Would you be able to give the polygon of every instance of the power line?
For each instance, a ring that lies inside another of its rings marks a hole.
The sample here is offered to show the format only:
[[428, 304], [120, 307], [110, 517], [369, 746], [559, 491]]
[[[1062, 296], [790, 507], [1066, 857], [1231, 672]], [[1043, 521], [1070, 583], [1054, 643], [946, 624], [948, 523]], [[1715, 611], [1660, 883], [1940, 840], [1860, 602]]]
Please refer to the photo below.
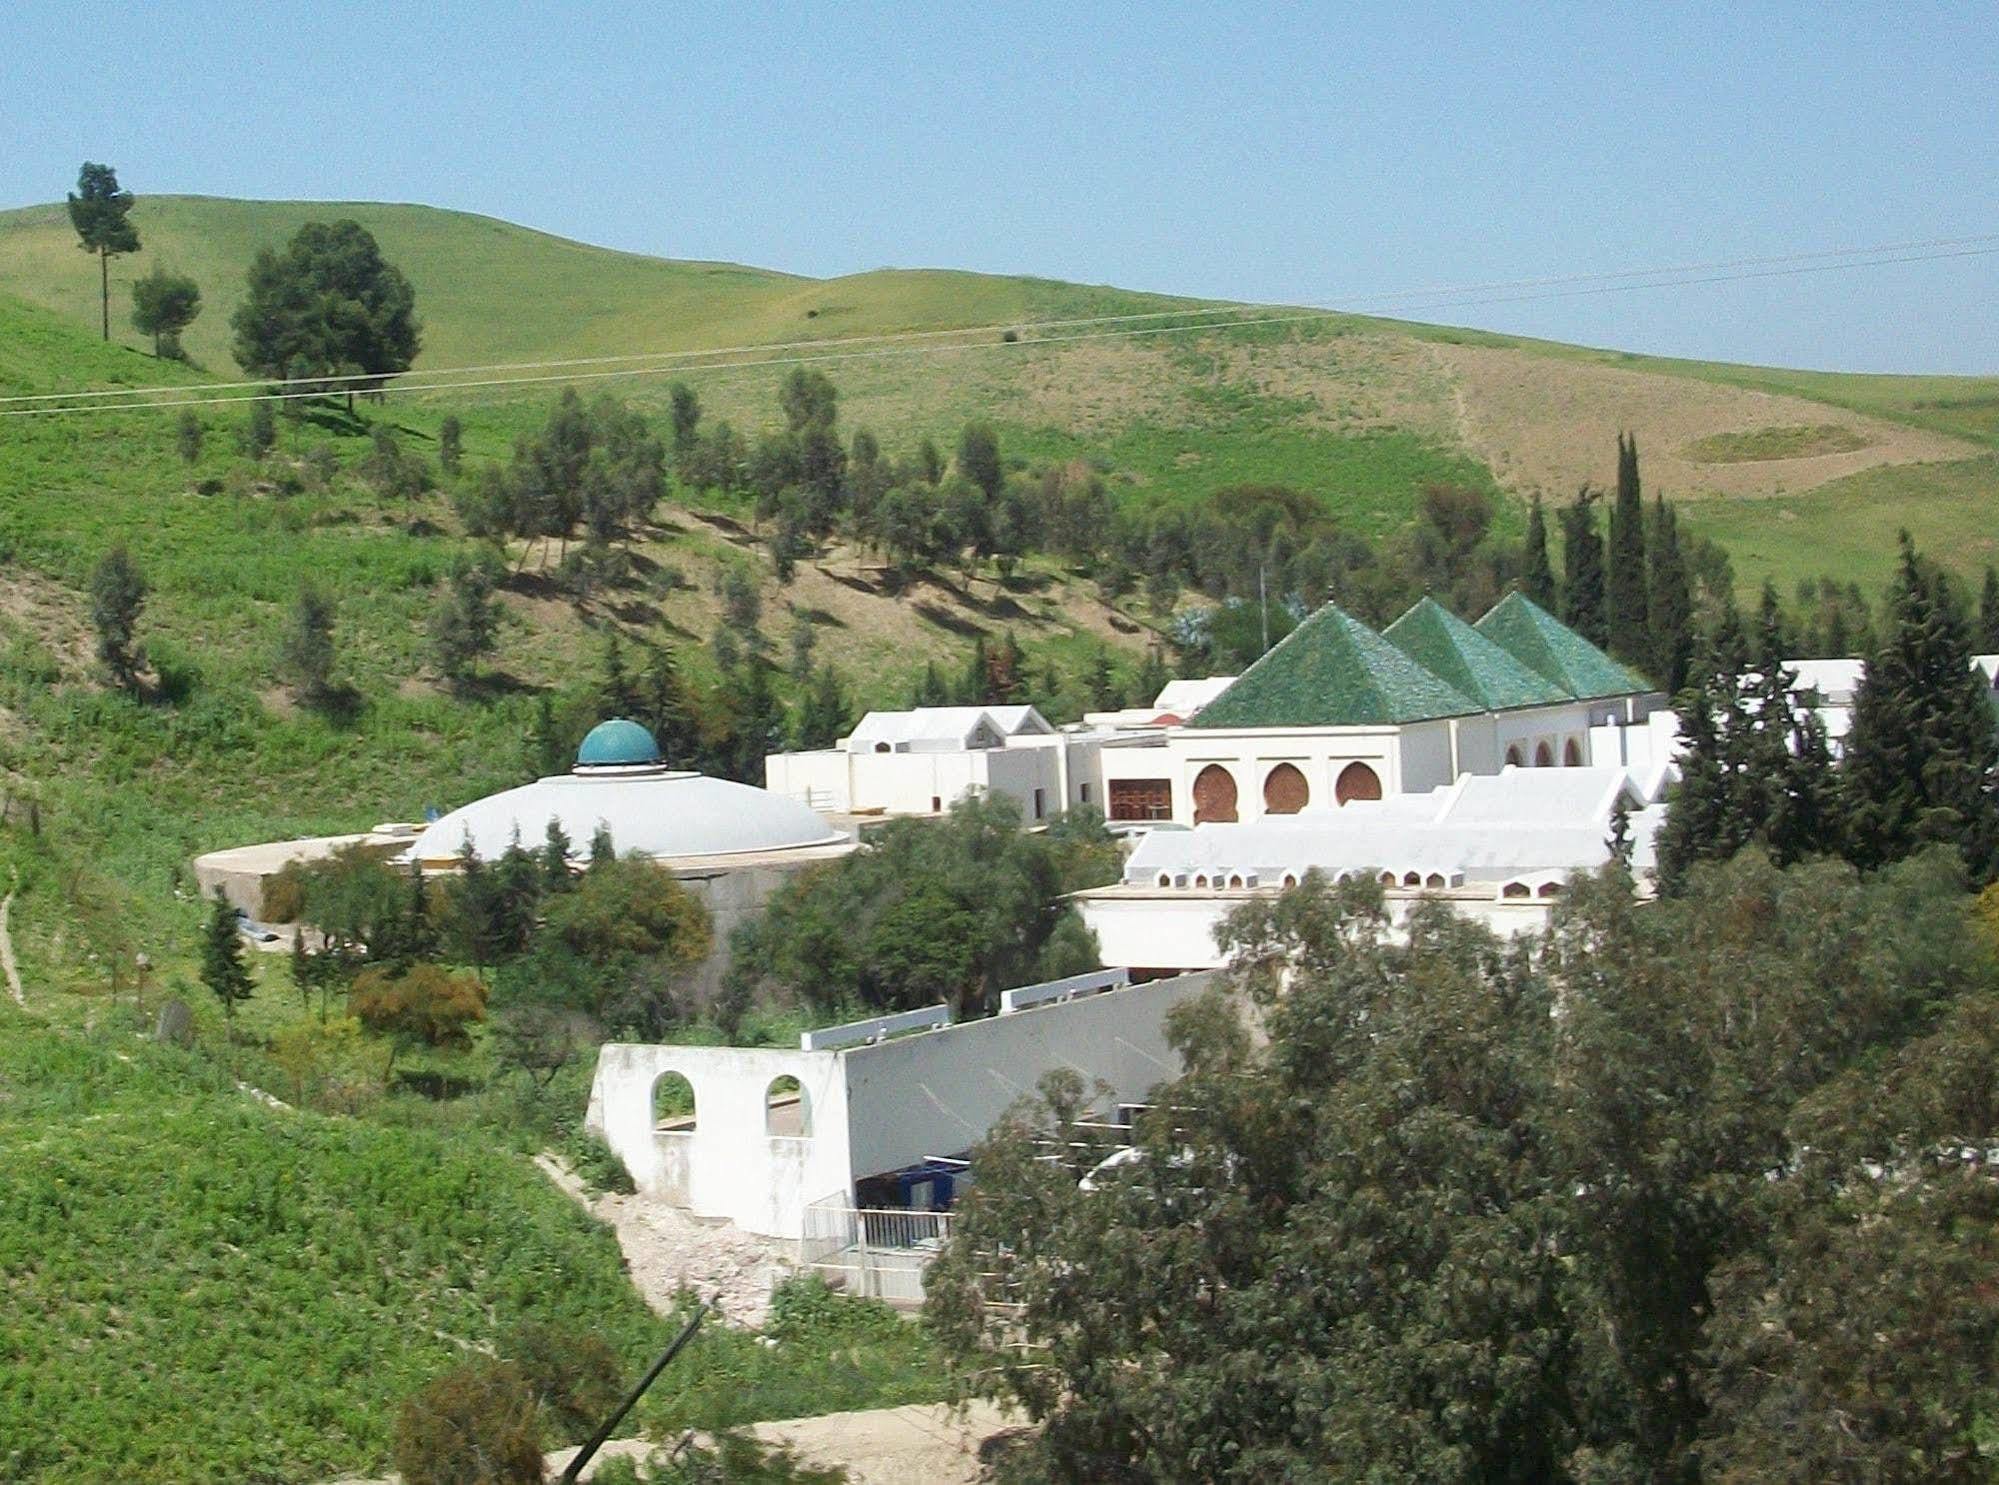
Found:
[[[669, 351], [637, 352], [601, 356], [424, 368], [400, 374], [406, 387], [416, 380], [489, 373], [605, 366], [626, 362], [685, 361], [727, 356], [969, 336], [1025, 329], [1064, 328], [1198, 316], [1258, 314], [1275, 309], [1322, 309], [1329, 313], [1355, 313], [1419, 301], [1442, 300], [1435, 309], [1520, 301], [1516, 298], [1464, 300], [1462, 296], [1522, 288], [1552, 288], [1797, 263], [1999, 243], [1999, 233], [1919, 240], [1589, 274], [1485, 282], [1283, 306], [1234, 301], [1110, 315], [992, 323], [988, 325]], [[0, 396], [0, 405], [264, 388], [277, 392], [289, 387], [310, 388], [309, 396], [350, 384], [384, 380], [380, 373], [351, 373], [309, 377], [170, 384]], [[1928, 261], [1926, 257], [1881, 259], [1885, 262]], [[430, 381], [422, 389], [435, 390], [454, 384]]]
[[[1275, 314], [1255, 313], [1270, 307], [1238, 304], [1041, 321], [1013, 321], [984, 326], [685, 351], [419, 371], [375, 391], [399, 394], [553, 384], [866, 359], [948, 354], [955, 351], [1005, 349], [1308, 322], [1366, 312], [1359, 305], [1313, 307]], [[1904, 245], [1891, 244], [1733, 261], [1736, 266], [1760, 263], [1783, 265], [1742, 272], [1722, 272], [1694, 278], [1664, 276], [1692, 271], [1702, 265], [1495, 284], [1499, 288], [1540, 283], [1575, 287], [1551, 287], [1539, 292], [1453, 299], [1420, 307], [1427, 312], [1649, 289], [1693, 286], [1999, 254], [1999, 245], [1877, 256]], [[0, 398], [0, 402], [35, 402], [239, 389], [252, 386], [309, 386], [309, 390], [272, 391], [243, 396], [174, 397], [150, 401], [0, 408], [0, 418], [176, 408], [249, 401], [289, 401], [326, 395], [328, 382], [350, 378], [303, 378], [285, 382], [235, 382], [22, 395]], [[1006, 340], [910, 346], [899, 342], [1029, 331], [1039, 328], [1112, 325], [1172, 317], [1196, 322]], [[480, 371], [609, 366], [629, 361], [665, 362], [614, 369], [441, 382], [414, 380]], [[1999, 242], [1999, 234], [1907, 244], [1916, 248]], [[813, 354], [777, 357], [761, 352], [812, 348]], [[864, 349], [824, 352], [827, 346], [856, 346]]]

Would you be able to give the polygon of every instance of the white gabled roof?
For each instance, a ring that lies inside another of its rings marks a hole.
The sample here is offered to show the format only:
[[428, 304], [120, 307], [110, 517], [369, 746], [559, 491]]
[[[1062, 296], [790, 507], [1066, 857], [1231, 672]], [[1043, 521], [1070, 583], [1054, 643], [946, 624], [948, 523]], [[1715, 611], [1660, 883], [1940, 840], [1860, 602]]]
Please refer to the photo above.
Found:
[[1012, 736], [1053, 734], [1055, 730], [1031, 705], [979, 707], [971, 706], [917, 708], [904, 711], [870, 711], [841, 745], [850, 752], [899, 751], [942, 752], [1002, 746]]
[[1825, 704], [1837, 706], [1850, 706], [1864, 676], [1866, 661], [1856, 658], [1785, 660], [1784, 665], [1795, 677], [1792, 688], [1794, 693], [1815, 689]]

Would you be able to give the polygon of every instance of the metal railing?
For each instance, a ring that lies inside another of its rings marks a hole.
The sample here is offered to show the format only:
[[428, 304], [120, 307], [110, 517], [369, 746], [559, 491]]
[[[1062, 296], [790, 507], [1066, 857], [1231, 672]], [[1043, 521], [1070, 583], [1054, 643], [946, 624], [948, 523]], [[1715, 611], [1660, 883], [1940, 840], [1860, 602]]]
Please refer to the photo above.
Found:
[[846, 1293], [898, 1303], [918, 1303], [923, 1297], [922, 1274], [950, 1234], [953, 1215], [947, 1211], [855, 1208], [840, 1194], [813, 1202], [806, 1208], [800, 1260]]

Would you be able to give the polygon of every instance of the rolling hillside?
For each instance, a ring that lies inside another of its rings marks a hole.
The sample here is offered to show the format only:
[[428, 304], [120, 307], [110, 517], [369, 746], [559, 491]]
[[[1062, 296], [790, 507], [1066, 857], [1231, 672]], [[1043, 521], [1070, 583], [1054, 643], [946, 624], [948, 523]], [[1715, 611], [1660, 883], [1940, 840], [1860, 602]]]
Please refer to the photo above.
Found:
[[[1999, 554], [1978, 513], [1999, 491], [1999, 377], [1872, 377], [1670, 360], [1364, 317], [1333, 316], [1300, 324], [1054, 344], [997, 342], [949, 352], [842, 358], [826, 366], [841, 386], [843, 422], [874, 427], [892, 441], [950, 434], [969, 416], [997, 421], [1011, 454], [1096, 458], [1131, 499], [1196, 499], [1233, 480], [1273, 480], [1316, 491], [1363, 532], [1402, 522], [1421, 483], [1451, 478], [1564, 500], [1582, 482], [1609, 479], [1615, 433], [1631, 429], [1643, 448], [1648, 488], [1686, 502], [1688, 523], [1729, 547], [1745, 585], [1824, 571], [1864, 579], [1880, 566], [1880, 532], [1906, 523], [1937, 554], [1974, 572]], [[159, 260], [200, 280], [207, 306], [187, 339], [194, 357], [216, 375], [231, 374], [227, 323], [249, 258], [311, 219], [351, 215], [369, 228], [417, 285], [428, 366], [747, 345], [1153, 310], [1185, 301], [1029, 278], [893, 269], [822, 281], [736, 265], [666, 260], [590, 247], [488, 218], [416, 206], [146, 197], [134, 211], [146, 250], [114, 264], [114, 292]], [[87, 324], [96, 316], [96, 274], [58, 205], [0, 213], [0, 290]], [[772, 419], [775, 373], [767, 368], [691, 374], [712, 409], [752, 428]], [[500, 449], [546, 387], [451, 393], [471, 422], [489, 424]], [[639, 403], [659, 403], [663, 377], [611, 383]], [[136, 347], [123, 302], [114, 302], [114, 330]]]

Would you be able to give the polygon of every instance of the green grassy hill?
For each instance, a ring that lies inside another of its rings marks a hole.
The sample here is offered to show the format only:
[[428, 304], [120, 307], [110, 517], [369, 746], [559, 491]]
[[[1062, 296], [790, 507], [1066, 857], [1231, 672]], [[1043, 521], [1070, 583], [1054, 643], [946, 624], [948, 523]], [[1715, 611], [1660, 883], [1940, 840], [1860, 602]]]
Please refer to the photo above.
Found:
[[[204, 311], [185, 339], [192, 358], [219, 373], [231, 371], [229, 318], [239, 302], [246, 269], [259, 247], [278, 247], [306, 221], [352, 218], [367, 228], [416, 285], [425, 331], [420, 366], [688, 349], [1155, 308], [1173, 300], [1035, 279], [941, 272], [884, 271], [822, 281], [733, 264], [668, 260], [589, 246], [486, 217], [413, 205], [369, 203], [270, 202], [165, 196], [142, 198], [133, 213], [144, 250], [113, 261], [114, 333], [135, 346], [144, 342], [129, 326], [129, 282], [158, 262], [195, 277], [204, 291]], [[96, 324], [99, 287], [96, 262], [78, 249], [64, 207], [53, 205], [0, 213], [0, 291]]]
[[[948, 436], [971, 415], [999, 422], [1010, 452], [1036, 458], [1080, 454], [1106, 464], [1129, 499], [1197, 499], [1235, 479], [1277, 480], [1317, 492], [1361, 530], [1378, 534], [1406, 518], [1414, 491], [1431, 479], [1456, 479], [1565, 500], [1582, 481], [1608, 482], [1616, 432], [1633, 430], [1644, 450], [1648, 487], [1686, 503], [1690, 525], [1729, 546], [1745, 585], [1827, 571], [1865, 575], [1879, 563], [1878, 531], [1906, 524], [1941, 557], [1972, 573], [1999, 555], [1972, 508], [1999, 495], [1989, 456], [1999, 445], [1999, 377], [1861, 376], [1665, 359], [1373, 318], [1341, 316], [1295, 325], [1065, 344], [999, 343], [929, 355], [850, 356], [827, 364], [842, 388], [843, 421], [896, 437]], [[256, 248], [280, 243], [305, 220], [350, 216], [367, 226], [416, 284], [426, 335], [421, 367], [755, 345], [1151, 310], [1194, 302], [1021, 277], [893, 269], [822, 281], [737, 265], [676, 261], [596, 248], [480, 216], [416, 206], [145, 197], [134, 212], [146, 249], [114, 263], [114, 334], [132, 346], [127, 285], [154, 262], [171, 263], [202, 283], [207, 306], [187, 339], [193, 356], [214, 375], [232, 375], [227, 321]], [[0, 291], [94, 326], [98, 277], [58, 205], [0, 213]], [[713, 409], [753, 428], [771, 420], [774, 373], [767, 369], [690, 373]], [[498, 451], [548, 394], [539, 388], [450, 393], [454, 405], [491, 431]], [[664, 395], [658, 377], [605, 383], [656, 407]], [[1718, 446], [1751, 456], [1710, 457]]]

